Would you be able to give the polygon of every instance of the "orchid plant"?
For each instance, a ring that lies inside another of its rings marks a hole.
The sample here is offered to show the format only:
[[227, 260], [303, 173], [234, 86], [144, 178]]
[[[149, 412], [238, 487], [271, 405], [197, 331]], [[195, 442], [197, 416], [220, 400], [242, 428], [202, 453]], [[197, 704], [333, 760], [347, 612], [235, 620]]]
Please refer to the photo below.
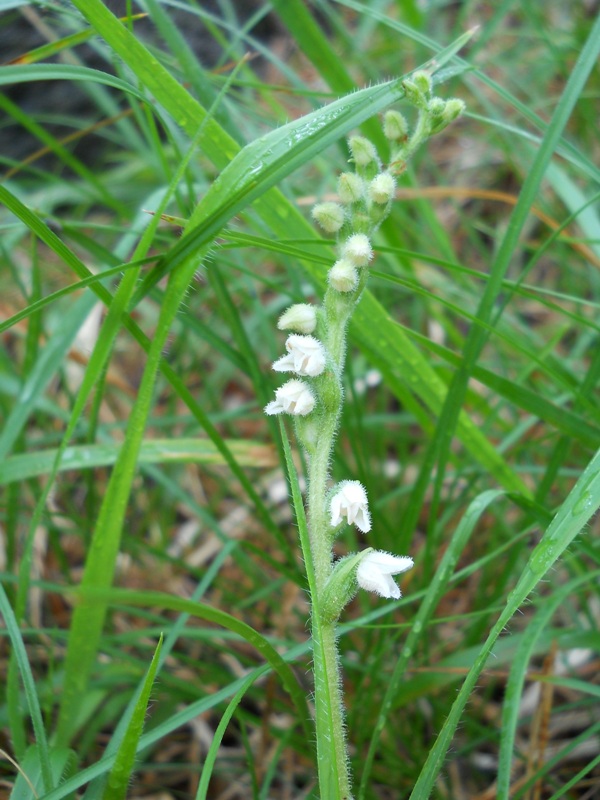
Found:
[[340, 669], [336, 639], [336, 626], [342, 610], [360, 588], [388, 599], [399, 599], [402, 591], [392, 577], [413, 568], [413, 558], [367, 548], [335, 561], [332, 548], [336, 537], [346, 525], [354, 525], [364, 535], [372, 529], [366, 490], [358, 480], [344, 480], [331, 487], [330, 464], [342, 409], [347, 330], [353, 312], [367, 284], [370, 264], [373, 258], [372, 236], [390, 212], [396, 189], [396, 177], [404, 171], [410, 157], [429, 136], [440, 131], [461, 114], [465, 105], [458, 99], [443, 100], [433, 96], [431, 75], [421, 70], [403, 84], [407, 100], [419, 110], [416, 125], [411, 135], [405, 118], [396, 109], [385, 112], [382, 129], [390, 147], [389, 165], [385, 169], [373, 142], [361, 136], [352, 136], [348, 142], [354, 169], [340, 175], [337, 186], [339, 202], [320, 202], [313, 208], [312, 217], [327, 234], [336, 235], [338, 256], [328, 273], [328, 286], [322, 305], [294, 304], [279, 318], [278, 329], [289, 332], [285, 345], [286, 353], [273, 363], [273, 370], [294, 375], [275, 392], [275, 399], [264, 408], [267, 415], [288, 414], [294, 418], [297, 439], [306, 453], [308, 469], [306, 512], [308, 531], [307, 542], [302, 541], [304, 559], [314, 576], [311, 587], [316, 729], [320, 793], [322, 800], [351, 800], [351, 780], [346, 743]]

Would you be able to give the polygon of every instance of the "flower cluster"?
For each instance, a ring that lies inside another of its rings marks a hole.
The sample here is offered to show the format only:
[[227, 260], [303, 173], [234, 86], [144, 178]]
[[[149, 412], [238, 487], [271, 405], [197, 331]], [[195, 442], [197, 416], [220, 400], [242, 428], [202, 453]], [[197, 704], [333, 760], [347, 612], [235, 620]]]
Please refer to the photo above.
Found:
[[431, 76], [420, 70], [403, 83], [406, 99], [419, 111], [416, 124], [411, 134], [406, 120], [398, 111], [390, 110], [383, 117], [383, 132], [389, 144], [389, 166], [385, 168], [374, 144], [363, 136], [355, 135], [349, 138], [350, 162], [354, 168], [339, 175], [336, 200], [318, 203], [312, 210], [312, 217], [325, 233], [337, 237], [336, 257], [327, 275], [327, 290], [321, 307], [299, 302], [288, 308], [279, 319], [278, 328], [288, 333], [284, 354], [272, 364], [276, 372], [292, 373], [293, 377], [276, 390], [274, 399], [264, 408], [267, 415], [288, 414], [295, 418], [297, 437], [307, 452], [309, 487], [309, 520], [312, 556], [315, 563], [325, 616], [333, 622], [359, 586], [387, 598], [399, 598], [402, 593], [392, 577], [413, 567], [412, 559], [369, 548], [332, 563], [331, 546], [335, 534], [345, 524], [355, 525], [363, 534], [372, 530], [366, 491], [359, 481], [344, 480], [328, 492], [329, 466], [341, 411], [343, 396], [342, 376], [346, 351], [346, 331], [350, 317], [366, 285], [370, 266], [374, 257], [372, 237], [389, 213], [396, 189], [396, 177], [404, 172], [407, 162], [421, 143], [442, 129], [462, 113], [464, 105], [459, 99], [444, 100], [433, 96]]
[[[413, 565], [413, 560], [409, 557], [398, 557], [383, 551], [374, 551], [370, 549], [359, 556], [356, 562], [356, 571], [351, 575], [362, 589], [374, 592], [385, 598], [401, 598], [400, 589], [390, 576], [409, 570]], [[366, 491], [359, 481], [343, 481], [335, 489], [330, 500], [330, 523], [332, 528], [337, 528], [345, 521], [349, 524], [353, 524], [363, 533], [368, 533], [371, 529], [371, 522]], [[337, 575], [335, 569], [331, 577], [331, 582], [348, 582], [344, 569]], [[353, 595], [352, 579], [347, 588], [337, 592], [347, 600]]]

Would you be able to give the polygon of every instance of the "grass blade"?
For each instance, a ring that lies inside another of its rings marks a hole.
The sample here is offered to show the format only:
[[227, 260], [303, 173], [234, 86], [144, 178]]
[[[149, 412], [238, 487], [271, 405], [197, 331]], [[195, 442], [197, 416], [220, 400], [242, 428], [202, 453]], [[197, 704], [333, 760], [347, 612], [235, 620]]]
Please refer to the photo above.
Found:
[[143, 728], [151, 693], [160, 659], [162, 644], [162, 636], [155, 650], [152, 660], [145, 677], [134, 710], [123, 738], [118, 749], [113, 766], [108, 776], [107, 783], [103, 796], [103, 800], [125, 800], [134, 766], [136, 754]]

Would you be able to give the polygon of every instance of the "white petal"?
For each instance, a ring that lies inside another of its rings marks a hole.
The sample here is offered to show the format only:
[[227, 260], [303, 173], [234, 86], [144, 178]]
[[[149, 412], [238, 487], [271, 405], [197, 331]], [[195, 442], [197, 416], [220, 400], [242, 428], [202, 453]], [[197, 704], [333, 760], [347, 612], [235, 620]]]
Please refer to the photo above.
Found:
[[375, 551], [366, 558], [372, 563], [378, 567], [376, 568], [385, 574], [392, 575], [399, 574], [408, 570], [414, 566], [414, 562], [412, 558], [408, 557], [394, 555], [384, 551]]
[[264, 408], [264, 412], [268, 415], [273, 415], [283, 413], [284, 409], [282, 405], [278, 400], [274, 400], [267, 404], [268, 405]]
[[288, 353], [280, 358], [274, 362], [272, 366], [273, 370], [280, 372], [289, 372], [295, 370], [294, 360], [292, 355]]
[[373, 551], [363, 558], [358, 567], [356, 576], [359, 586], [368, 591], [373, 591], [385, 598], [391, 598], [398, 599], [401, 595], [400, 589], [391, 576], [410, 569], [413, 565], [413, 560], [409, 557], [399, 557], [383, 551]]

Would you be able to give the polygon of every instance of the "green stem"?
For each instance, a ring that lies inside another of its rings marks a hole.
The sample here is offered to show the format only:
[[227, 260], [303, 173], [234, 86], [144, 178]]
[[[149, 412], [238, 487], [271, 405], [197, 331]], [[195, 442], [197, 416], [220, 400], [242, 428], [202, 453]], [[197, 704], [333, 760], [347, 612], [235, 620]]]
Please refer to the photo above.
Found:
[[345, 298], [336, 292], [328, 292], [325, 303], [327, 322], [327, 348], [334, 367], [324, 377], [320, 394], [322, 403], [317, 444], [310, 449], [308, 468], [308, 527], [317, 598], [313, 598], [312, 630], [315, 690], [315, 706], [317, 738], [317, 754], [321, 800], [351, 800], [349, 762], [346, 745], [341, 672], [336, 640], [335, 621], [324, 621], [320, 614], [322, 593], [332, 570], [332, 542], [327, 497], [330, 464], [342, 403], [341, 376], [345, 358], [345, 333], [348, 319], [354, 304], [354, 298]]
[[317, 741], [317, 759], [321, 800], [352, 800], [349, 765], [345, 733], [345, 717], [343, 703], [340, 668], [335, 629], [335, 622], [326, 623], [313, 619], [312, 635], [313, 641], [313, 662], [315, 689], [315, 705]]

